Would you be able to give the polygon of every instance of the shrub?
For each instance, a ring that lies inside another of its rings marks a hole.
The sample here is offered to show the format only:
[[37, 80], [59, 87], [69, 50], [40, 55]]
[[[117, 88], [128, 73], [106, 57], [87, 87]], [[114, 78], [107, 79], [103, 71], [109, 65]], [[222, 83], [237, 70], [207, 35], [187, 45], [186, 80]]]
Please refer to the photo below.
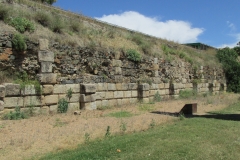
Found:
[[0, 20], [4, 20], [7, 19], [7, 18], [9, 14], [9, 10], [11, 10], [7, 7], [2, 5], [0, 5]]
[[27, 117], [25, 113], [23, 112], [21, 112], [20, 107], [16, 107], [14, 111], [10, 111], [9, 113], [4, 115], [3, 118], [5, 120], [13, 120], [26, 119]]
[[58, 113], [66, 113], [68, 109], [68, 101], [65, 99], [63, 98], [59, 100], [58, 105]]
[[49, 14], [45, 12], [41, 11], [38, 11], [35, 15], [34, 17], [35, 21], [36, 21], [42, 25], [42, 26], [46, 27], [50, 27], [51, 23], [51, 18]]
[[55, 16], [51, 24], [51, 30], [56, 33], [62, 33], [64, 28], [65, 28], [64, 22], [63, 21], [60, 17], [56, 16], [56, 18]]
[[160, 102], [161, 101], [161, 97], [158, 91], [157, 92], [154, 96], [154, 101], [156, 102]]
[[33, 32], [35, 29], [34, 24], [30, 21], [25, 18], [19, 17], [14, 18], [10, 19], [9, 24], [15, 28], [15, 29], [21, 33], [24, 33], [26, 31]]
[[19, 51], [23, 51], [26, 50], [27, 46], [25, 42], [25, 38], [20, 34], [15, 34], [13, 37], [12, 42], [14, 50], [15, 49]]
[[137, 62], [141, 61], [141, 56], [137, 51], [133, 49], [129, 49], [128, 51], [127, 49], [127, 57], [130, 61], [131, 60], [135, 62]]

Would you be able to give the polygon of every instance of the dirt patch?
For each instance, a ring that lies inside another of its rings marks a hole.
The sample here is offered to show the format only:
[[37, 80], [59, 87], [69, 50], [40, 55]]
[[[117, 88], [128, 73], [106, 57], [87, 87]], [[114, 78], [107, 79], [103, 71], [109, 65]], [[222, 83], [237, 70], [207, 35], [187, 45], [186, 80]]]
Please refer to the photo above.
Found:
[[[110, 130], [111, 134], [114, 134], [122, 132], [121, 125], [125, 123], [127, 133], [135, 132], [149, 129], [154, 121], [156, 126], [167, 122], [180, 119], [173, 114], [179, 112], [185, 103], [198, 103], [198, 114], [206, 114], [206, 112], [211, 111], [218, 110], [226, 107], [230, 104], [236, 102], [238, 99], [238, 95], [234, 94], [222, 94], [224, 95], [210, 96], [203, 98], [184, 100], [165, 101], [153, 104], [137, 104], [133, 106], [129, 106], [114, 108], [102, 111], [97, 110], [95, 111], [82, 111], [81, 115], [66, 114], [48, 115], [41, 115], [24, 120], [12, 121], [0, 121], [0, 160], [16, 159], [24, 159], [34, 157], [38, 157], [49, 152], [77, 147], [78, 144], [82, 144], [87, 139], [86, 135], [89, 135], [90, 140], [97, 138], [104, 138], [108, 126], [110, 126]], [[128, 111], [134, 116], [125, 118], [117, 118], [108, 116], [111, 112]], [[165, 114], [161, 114], [151, 113], [151, 111], [158, 111]]]

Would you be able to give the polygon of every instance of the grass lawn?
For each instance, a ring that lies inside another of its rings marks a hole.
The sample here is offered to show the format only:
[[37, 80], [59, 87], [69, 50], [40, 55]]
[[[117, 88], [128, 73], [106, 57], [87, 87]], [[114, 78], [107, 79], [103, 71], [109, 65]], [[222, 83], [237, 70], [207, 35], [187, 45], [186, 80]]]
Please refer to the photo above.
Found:
[[148, 159], [156, 160], [160, 159], [162, 160], [167, 159], [172, 160], [189, 159], [187, 160], [200, 159], [204, 160], [215, 159], [217, 160], [222, 159], [226, 160], [233, 159], [231, 160], [240, 159], [240, 102], [239, 102], [222, 111], [208, 114], [210, 115], [196, 116], [190, 118], [186, 118], [160, 126], [155, 126], [154, 128], [144, 132], [114, 136], [101, 140], [97, 140], [81, 145], [75, 150], [68, 150], [55, 153], [51, 153], [42, 158], [42, 160], [59, 159], [67, 160], [102, 159], [116, 160], [117, 159], [135, 160]]

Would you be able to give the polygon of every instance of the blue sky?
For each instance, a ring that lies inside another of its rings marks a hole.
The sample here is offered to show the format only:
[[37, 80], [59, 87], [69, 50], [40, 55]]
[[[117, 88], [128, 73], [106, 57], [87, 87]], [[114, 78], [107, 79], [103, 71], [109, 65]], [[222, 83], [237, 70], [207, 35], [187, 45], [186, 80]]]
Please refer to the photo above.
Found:
[[59, 0], [53, 5], [63, 9], [71, 11], [114, 24], [135, 30], [159, 37], [174, 41], [180, 43], [201, 42], [216, 47], [222, 47], [227, 46], [232, 47], [236, 45], [236, 43], [240, 41], [240, 0], [67, 0]]

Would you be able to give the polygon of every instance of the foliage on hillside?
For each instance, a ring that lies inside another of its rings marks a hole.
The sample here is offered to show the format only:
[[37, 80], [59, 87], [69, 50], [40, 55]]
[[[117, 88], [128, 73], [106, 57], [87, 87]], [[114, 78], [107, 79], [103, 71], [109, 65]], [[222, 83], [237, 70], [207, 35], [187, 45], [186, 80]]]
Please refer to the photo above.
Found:
[[232, 92], [236, 92], [236, 93], [240, 92], [240, 64], [238, 60], [238, 53], [235, 51], [240, 48], [238, 47], [236, 47], [232, 49], [230, 48], [226, 48], [218, 50], [217, 57], [222, 64], [223, 64], [223, 68], [224, 68], [227, 81], [228, 91]]

